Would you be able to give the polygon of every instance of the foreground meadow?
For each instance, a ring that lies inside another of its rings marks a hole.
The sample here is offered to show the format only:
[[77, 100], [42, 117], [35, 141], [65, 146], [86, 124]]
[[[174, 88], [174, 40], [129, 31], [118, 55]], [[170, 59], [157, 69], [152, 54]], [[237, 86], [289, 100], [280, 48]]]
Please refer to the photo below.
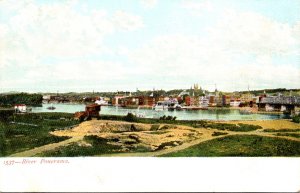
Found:
[[160, 119], [147, 119], [137, 118], [131, 115], [123, 116], [102, 116], [98, 119], [91, 120], [80, 123], [76, 120], [73, 120], [73, 115], [65, 113], [34, 113], [30, 114], [19, 114], [7, 117], [0, 121], [0, 156], [19, 157], [29, 157], [33, 156], [44, 157], [66, 157], [89, 156], [138, 156], [142, 157], [151, 156], [174, 157], [213, 156], [300, 156], [300, 124], [287, 120], [242, 121], [228, 121], [224, 122], [202, 121], [175, 121], [172, 117]]

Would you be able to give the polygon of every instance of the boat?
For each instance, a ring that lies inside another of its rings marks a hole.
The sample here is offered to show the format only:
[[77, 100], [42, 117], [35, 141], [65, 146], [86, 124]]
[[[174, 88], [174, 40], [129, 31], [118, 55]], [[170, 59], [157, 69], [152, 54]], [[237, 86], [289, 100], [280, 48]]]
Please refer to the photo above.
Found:
[[51, 106], [47, 107], [48, 110], [53, 110], [57, 108], [53, 106], [53, 103]]
[[100, 99], [95, 101], [96, 104], [103, 106], [108, 106], [108, 102], [103, 99], [105, 98], [101, 97], [100, 98]]
[[144, 112], [140, 112], [139, 109], [140, 111], [140, 106], [138, 106], [138, 107], [135, 111], [133, 110], [127, 110], [127, 113], [125, 114], [129, 114], [129, 113], [139, 118], [145, 118], [146, 117], [146, 113]]
[[170, 100], [166, 101], [158, 101], [154, 107], [152, 108], [156, 111], [171, 110], [178, 110], [182, 109], [182, 106], [178, 104], [179, 103], [175, 100]]

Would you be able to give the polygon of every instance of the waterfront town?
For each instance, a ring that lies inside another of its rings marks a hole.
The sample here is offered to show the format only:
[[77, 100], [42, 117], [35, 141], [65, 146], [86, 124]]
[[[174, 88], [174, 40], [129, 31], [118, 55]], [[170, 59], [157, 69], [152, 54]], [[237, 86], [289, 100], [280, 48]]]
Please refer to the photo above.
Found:
[[137, 90], [136, 92], [120, 91], [109, 93], [98, 93], [92, 92], [84, 95], [75, 93], [71, 94], [59, 93], [43, 95], [43, 103], [96, 103], [103, 106], [109, 105], [127, 108], [150, 108], [156, 110], [184, 110], [205, 110], [211, 108], [215, 108], [222, 107], [242, 109], [246, 112], [252, 113], [263, 112], [279, 112], [293, 114], [299, 114], [300, 108], [300, 95], [298, 90], [274, 89], [272, 91], [262, 90], [259, 92], [250, 91], [232, 92], [223, 92], [218, 90], [217, 88], [213, 91], [207, 91], [197, 84], [193, 84], [190, 89], [180, 89], [167, 92], [162, 90], [142, 91]]
[[1, 147], [0, 156], [21, 157], [29, 157], [33, 156], [50, 157], [62, 156], [66, 157], [77, 156], [177, 156], [185, 157], [196, 156], [299, 156], [300, 90], [279, 88], [275, 89], [253, 90], [234, 92], [227, 92], [221, 91], [216, 88], [211, 92], [194, 83], [190, 88], [165, 91], [156, 89], [145, 91], [137, 90], [133, 92], [123, 91], [100, 93], [101, 92], [71, 93], [0, 93], [0, 143]]

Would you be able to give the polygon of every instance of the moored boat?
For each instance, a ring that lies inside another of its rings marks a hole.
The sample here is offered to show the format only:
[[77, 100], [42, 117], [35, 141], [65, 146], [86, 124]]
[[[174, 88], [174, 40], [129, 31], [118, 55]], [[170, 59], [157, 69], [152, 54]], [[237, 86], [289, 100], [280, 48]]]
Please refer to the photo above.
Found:
[[47, 107], [48, 110], [53, 110], [57, 108], [53, 106], [53, 103], [51, 106]]

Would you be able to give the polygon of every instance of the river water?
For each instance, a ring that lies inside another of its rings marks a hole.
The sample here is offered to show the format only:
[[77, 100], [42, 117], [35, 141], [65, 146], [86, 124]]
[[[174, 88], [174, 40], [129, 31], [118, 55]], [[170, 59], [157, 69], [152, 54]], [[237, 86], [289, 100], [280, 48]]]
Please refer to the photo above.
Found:
[[[272, 114], [245, 114], [236, 109], [226, 109], [228, 108], [220, 109], [197, 110], [161, 111], [157, 111], [150, 109], [129, 109], [120, 107], [106, 106], [102, 106], [101, 109], [100, 114], [111, 115], [125, 115], [129, 112], [145, 115], [146, 118], [158, 118], [164, 115], [176, 116], [178, 120], [266, 120], [288, 118], [284, 115]], [[51, 104], [43, 104], [42, 107], [32, 107], [32, 112], [61, 112], [74, 113], [78, 111], [85, 111], [85, 104], [74, 104], [58, 103], [60, 104], [52, 104], [55, 108], [53, 111], [46, 108], [52, 106]]]

